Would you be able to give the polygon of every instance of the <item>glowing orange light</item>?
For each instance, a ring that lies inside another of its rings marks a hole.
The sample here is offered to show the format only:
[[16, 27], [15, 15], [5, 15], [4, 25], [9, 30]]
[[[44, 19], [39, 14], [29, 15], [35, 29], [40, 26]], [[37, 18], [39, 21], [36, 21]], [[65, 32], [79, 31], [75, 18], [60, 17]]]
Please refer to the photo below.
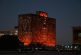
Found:
[[43, 12], [39, 12], [41, 13], [38, 15], [46, 17], [48, 16], [47, 13]]
[[36, 38], [37, 40], [36, 41], [43, 45], [50, 46], [55, 46], [56, 44], [55, 35], [52, 33], [50, 33], [46, 35], [43, 35], [42, 33]]
[[27, 33], [24, 35], [19, 37], [19, 40], [25, 44], [23, 45], [29, 45], [31, 42], [32, 41], [29, 33]]
[[47, 35], [40, 33], [42, 34], [39, 34], [35, 37], [31, 38], [28, 32], [27, 34], [26, 34], [22, 37], [20, 37], [20, 41], [24, 43], [24, 45], [28, 46], [31, 42], [35, 42], [39, 43], [43, 45], [50, 46], [55, 46], [56, 44], [55, 35], [53, 33], [45, 34]]

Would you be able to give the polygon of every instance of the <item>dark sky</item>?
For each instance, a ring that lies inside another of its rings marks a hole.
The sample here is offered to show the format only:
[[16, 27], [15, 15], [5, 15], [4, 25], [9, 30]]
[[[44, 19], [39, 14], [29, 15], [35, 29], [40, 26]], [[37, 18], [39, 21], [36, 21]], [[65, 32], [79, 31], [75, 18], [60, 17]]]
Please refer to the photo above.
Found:
[[72, 43], [72, 26], [77, 26], [81, 25], [81, 0], [0, 0], [0, 29], [7, 29], [12, 28], [17, 25], [18, 17], [19, 14], [30, 13], [36, 13], [34, 12], [39, 10], [48, 12], [49, 16], [49, 17], [56, 18], [56, 26], [57, 30], [56, 28], [57, 36], [57, 43], [60, 44], [68, 44]]

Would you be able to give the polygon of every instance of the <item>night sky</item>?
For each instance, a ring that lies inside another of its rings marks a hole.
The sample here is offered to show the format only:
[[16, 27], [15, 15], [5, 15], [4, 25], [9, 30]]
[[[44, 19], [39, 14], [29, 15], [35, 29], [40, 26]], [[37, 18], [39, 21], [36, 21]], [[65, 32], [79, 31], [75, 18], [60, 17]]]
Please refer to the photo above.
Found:
[[57, 41], [57, 43], [60, 44], [71, 44], [72, 42], [72, 28], [73, 26], [77, 26], [81, 25], [81, 0], [0, 0], [0, 30], [3, 29], [3, 30], [6, 29], [12, 28], [18, 24], [17, 20], [18, 22], [18, 15], [21, 14], [31, 13], [35, 13], [35, 11], [40, 11], [38, 10], [42, 11], [46, 11], [48, 13], [49, 17], [55, 18], [56, 20], [56, 31], [57, 35], [56, 33], [57, 37], [56, 35]]

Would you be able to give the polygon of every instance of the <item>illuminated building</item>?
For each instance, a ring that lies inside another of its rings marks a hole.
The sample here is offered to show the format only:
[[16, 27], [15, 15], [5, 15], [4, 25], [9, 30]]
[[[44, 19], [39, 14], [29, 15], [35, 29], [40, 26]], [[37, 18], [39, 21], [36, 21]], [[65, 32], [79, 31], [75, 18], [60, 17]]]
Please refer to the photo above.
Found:
[[77, 27], [73, 27], [73, 43], [76, 44], [81, 44], [81, 26], [75, 26]]
[[49, 46], [55, 46], [56, 44], [56, 19], [52, 18], [49, 18], [47, 13], [42, 11], [37, 11], [36, 14], [25, 14], [19, 15], [19, 19], [18, 22], [19, 20], [18, 28], [18, 32], [19, 40], [25, 44], [23, 45], [28, 45], [32, 43], [30, 42], [37, 43], [38, 43], [42, 45]]
[[0, 30], [0, 36], [7, 35], [14, 35], [18, 36], [18, 30], [14, 28], [12, 29], [10, 29]]

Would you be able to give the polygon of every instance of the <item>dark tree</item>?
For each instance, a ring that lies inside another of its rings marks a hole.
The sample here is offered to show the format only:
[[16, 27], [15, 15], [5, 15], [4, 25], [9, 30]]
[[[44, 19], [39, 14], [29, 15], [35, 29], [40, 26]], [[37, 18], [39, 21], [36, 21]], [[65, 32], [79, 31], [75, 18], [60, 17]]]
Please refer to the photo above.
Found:
[[0, 37], [0, 49], [15, 49], [19, 48], [19, 42], [20, 44], [18, 37], [19, 36], [11, 35], [4, 35]]

